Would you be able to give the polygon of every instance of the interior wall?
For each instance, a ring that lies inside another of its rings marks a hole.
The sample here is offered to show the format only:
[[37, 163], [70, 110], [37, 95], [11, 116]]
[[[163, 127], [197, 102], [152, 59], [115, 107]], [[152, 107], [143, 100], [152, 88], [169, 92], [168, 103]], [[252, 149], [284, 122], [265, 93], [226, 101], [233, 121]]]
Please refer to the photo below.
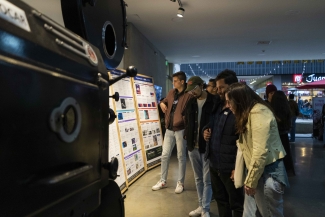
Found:
[[125, 50], [124, 54], [123, 63], [123, 67], [120, 63], [121, 68], [126, 68], [132, 65], [138, 69], [138, 73], [154, 77], [154, 84], [162, 87], [162, 96], [166, 96], [166, 83], [168, 72], [168, 65], [166, 65], [166, 59], [164, 55], [131, 23], [128, 23], [127, 32], [127, 41], [128, 49]]

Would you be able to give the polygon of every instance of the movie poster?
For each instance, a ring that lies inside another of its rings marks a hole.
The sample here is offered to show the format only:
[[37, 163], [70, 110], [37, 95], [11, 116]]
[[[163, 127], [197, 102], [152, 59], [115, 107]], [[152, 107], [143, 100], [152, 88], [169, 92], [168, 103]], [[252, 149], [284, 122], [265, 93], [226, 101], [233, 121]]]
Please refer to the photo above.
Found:
[[161, 131], [159, 115], [157, 105], [157, 100], [155, 92], [155, 89], [152, 78], [144, 75], [140, 75], [133, 78], [136, 100], [136, 104], [138, 111], [138, 115], [140, 120], [141, 134], [146, 157], [146, 162], [147, 168], [153, 167], [161, 162], [161, 158], [162, 150], [163, 139]]
[[[123, 156], [127, 179], [129, 183], [135, 179], [145, 170], [144, 165], [144, 159], [142, 155], [141, 143], [136, 111], [134, 104], [133, 92], [132, 87], [131, 79], [129, 77], [125, 77], [111, 86], [113, 91], [111, 95], [115, 92], [119, 92], [119, 101], [115, 102], [117, 119], [120, 138], [120, 147], [122, 148], [122, 152]], [[119, 76], [125, 72], [117, 71], [116, 70], [111, 73], [112, 78]]]

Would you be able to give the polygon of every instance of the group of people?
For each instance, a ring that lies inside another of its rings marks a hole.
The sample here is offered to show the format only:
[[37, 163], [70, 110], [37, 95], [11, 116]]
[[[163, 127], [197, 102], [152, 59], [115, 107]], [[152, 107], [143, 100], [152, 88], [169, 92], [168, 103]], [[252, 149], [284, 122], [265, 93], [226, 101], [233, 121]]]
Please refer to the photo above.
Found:
[[[270, 99], [266, 102], [245, 84], [239, 83], [235, 72], [227, 69], [219, 73], [216, 79], [211, 79], [207, 85], [200, 77], [196, 76], [191, 77], [186, 84], [186, 76], [184, 72], [173, 73], [173, 83], [174, 87], [160, 103], [161, 110], [164, 112], [166, 129], [161, 160], [161, 178], [151, 189], [155, 191], [167, 187], [167, 181], [169, 161], [173, 149], [176, 143], [178, 163], [178, 179], [174, 193], [181, 194], [184, 190], [186, 163], [186, 153], [187, 149], [193, 171], [198, 197], [198, 208], [189, 212], [189, 216], [210, 216], [210, 203], [213, 197], [216, 201], [220, 217], [243, 216], [247, 217], [258, 216], [283, 216], [283, 195], [285, 187], [289, 186], [286, 169], [286, 158], [290, 152], [283, 143], [288, 137], [287, 126], [291, 125], [291, 115], [277, 113], [284, 105], [280, 103], [283, 97], [282, 93], [269, 87], [268, 95]], [[241, 184], [235, 186], [234, 181]], [[241, 158], [242, 165], [237, 161]]]

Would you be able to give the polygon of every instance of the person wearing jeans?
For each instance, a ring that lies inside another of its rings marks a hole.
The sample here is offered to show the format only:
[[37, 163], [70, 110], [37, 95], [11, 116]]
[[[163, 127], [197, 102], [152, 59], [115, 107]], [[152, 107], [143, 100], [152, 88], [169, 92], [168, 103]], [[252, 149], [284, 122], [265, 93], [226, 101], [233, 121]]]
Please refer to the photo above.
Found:
[[245, 192], [244, 217], [261, 216], [272, 216], [283, 217], [283, 196], [285, 187], [289, 186], [286, 170], [284, 166], [283, 159], [286, 154], [285, 150], [282, 144], [278, 130], [278, 125], [270, 104], [261, 99], [250, 87], [245, 84], [239, 83], [233, 83], [226, 91], [226, 97], [227, 105], [236, 117], [236, 124], [239, 135], [239, 139], [237, 141], [238, 147], [242, 152], [247, 171], [245, 180], [243, 184]]
[[227, 103], [225, 99], [225, 92], [230, 85], [239, 81], [234, 71], [226, 69], [216, 76], [216, 84], [219, 97], [220, 95], [220, 100], [215, 104], [209, 124], [203, 128], [203, 135], [208, 144], [205, 157], [210, 160], [210, 172], [213, 195], [217, 203], [219, 215], [221, 217], [242, 217], [243, 213], [244, 196], [243, 187], [236, 189], [233, 181], [234, 181], [235, 164], [237, 152], [236, 140], [238, 139], [238, 133], [236, 132], [235, 117], [231, 110], [227, 107]]
[[204, 82], [199, 76], [193, 76], [188, 80], [186, 92], [194, 96], [187, 104], [185, 112], [185, 121], [186, 125], [184, 135], [184, 137], [187, 141], [187, 148], [189, 152], [189, 156], [194, 174], [195, 181], [198, 197], [198, 208], [190, 212], [188, 216], [201, 216], [206, 217], [210, 216], [209, 212], [212, 193], [209, 166], [209, 160], [205, 160], [204, 156], [206, 149], [206, 143], [201, 132], [202, 127], [209, 123], [210, 116], [214, 103], [215, 96], [202, 89], [204, 88]]
[[299, 117], [299, 110], [298, 105], [294, 100], [294, 94], [289, 94], [289, 103], [291, 114], [291, 121], [290, 138], [290, 142], [295, 142], [296, 125], [296, 120], [298, 115]]
[[166, 130], [164, 139], [162, 155], [161, 162], [161, 177], [156, 185], [152, 186], [152, 190], [156, 191], [166, 187], [167, 181], [168, 170], [170, 158], [172, 151], [176, 142], [177, 146], [177, 156], [179, 164], [178, 179], [175, 191], [175, 193], [182, 193], [184, 189], [184, 180], [186, 168], [186, 140], [183, 139], [185, 126], [183, 114], [188, 101], [192, 96], [185, 92], [186, 86], [186, 76], [184, 72], [181, 71], [173, 74], [173, 81], [174, 89], [170, 90], [165, 99], [160, 102], [160, 107], [165, 115], [165, 124]]

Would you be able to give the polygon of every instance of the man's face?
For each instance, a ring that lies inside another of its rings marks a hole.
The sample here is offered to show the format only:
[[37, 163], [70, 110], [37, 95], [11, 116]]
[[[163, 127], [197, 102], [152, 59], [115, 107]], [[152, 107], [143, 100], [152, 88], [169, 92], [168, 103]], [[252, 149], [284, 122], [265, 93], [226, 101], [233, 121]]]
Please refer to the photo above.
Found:
[[224, 79], [221, 79], [216, 81], [217, 93], [221, 96], [219, 97], [223, 100], [225, 100], [225, 92], [224, 94], [225, 90], [230, 86], [224, 82]]
[[173, 77], [173, 84], [174, 88], [176, 88], [177, 89], [182, 87], [184, 83], [184, 81], [180, 81], [178, 77], [176, 76], [177, 77]]
[[196, 86], [190, 91], [187, 92], [197, 98], [200, 98], [202, 94], [202, 85], [198, 85]]
[[273, 91], [269, 93], [268, 96], [268, 101], [271, 102], [272, 100], [273, 94], [274, 96], [275, 91]]
[[206, 89], [210, 94], [216, 95], [217, 93], [216, 89], [216, 85], [215, 82], [209, 82]]

